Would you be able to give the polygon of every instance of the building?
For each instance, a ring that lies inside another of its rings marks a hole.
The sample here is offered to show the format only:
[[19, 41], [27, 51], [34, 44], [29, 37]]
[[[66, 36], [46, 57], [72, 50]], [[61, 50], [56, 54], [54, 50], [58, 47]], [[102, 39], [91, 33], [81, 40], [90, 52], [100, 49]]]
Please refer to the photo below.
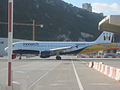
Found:
[[[6, 48], [8, 44], [6, 43], [8, 43], [8, 39], [6, 38], [0, 38], [0, 56], [6, 56], [7, 54], [4, 49]], [[26, 40], [14, 39], [13, 42], [24, 41]]]
[[0, 38], [0, 56], [4, 56], [8, 54], [4, 51], [5, 47], [7, 47], [7, 39], [5, 38]]
[[103, 31], [107, 31], [116, 33], [120, 34], [120, 15], [110, 15], [104, 18], [104, 19], [99, 22], [99, 27], [98, 25], [99, 30]]
[[90, 3], [83, 3], [82, 6], [82, 8], [90, 12], [92, 12], [92, 7]]

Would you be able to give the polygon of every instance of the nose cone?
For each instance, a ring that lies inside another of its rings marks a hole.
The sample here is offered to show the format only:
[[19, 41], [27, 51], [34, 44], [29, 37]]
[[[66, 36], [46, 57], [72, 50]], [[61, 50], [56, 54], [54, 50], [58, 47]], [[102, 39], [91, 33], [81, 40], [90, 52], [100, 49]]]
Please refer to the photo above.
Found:
[[8, 53], [8, 47], [7, 47], [4, 49], [6, 53], [7, 51]]

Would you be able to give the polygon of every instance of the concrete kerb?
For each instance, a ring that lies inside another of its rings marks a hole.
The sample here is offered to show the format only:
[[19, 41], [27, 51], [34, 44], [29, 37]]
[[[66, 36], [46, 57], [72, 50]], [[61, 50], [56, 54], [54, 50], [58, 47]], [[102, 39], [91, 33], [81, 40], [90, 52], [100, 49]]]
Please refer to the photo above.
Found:
[[115, 79], [120, 82], [120, 69], [117, 69], [116, 74], [116, 78]]
[[110, 66], [106, 65], [105, 64], [105, 69], [104, 74], [107, 75], [109, 71], [108, 68]]
[[[93, 62], [93, 66], [90, 68], [93, 68], [98, 71], [104, 74], [104, 75], [108, 75], [107, 76], [118, 81], [120, 81], [120, 69], [106, 65], [101, 62]], [[88, 66], [90, 67], [91, 65], [91, 61]]]
[[89, 62], [89, 65], [87, 65], [91, 68], [93, 68], [94, 64], [94, 62]]

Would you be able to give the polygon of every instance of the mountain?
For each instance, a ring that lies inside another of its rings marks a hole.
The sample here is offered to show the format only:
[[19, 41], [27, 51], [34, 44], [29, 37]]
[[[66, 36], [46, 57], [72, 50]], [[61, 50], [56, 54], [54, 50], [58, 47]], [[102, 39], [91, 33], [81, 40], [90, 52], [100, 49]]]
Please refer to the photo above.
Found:
[[[90, 12], [80, 8], [76, 7], [61, 0], [14, 0], [14, 22], [19, 23], [25, 23], [32, 24], [34, 19], [36, 24], [43, 24], [44, 26], [43, 28], [39, 27], [35, 27], [36, 39], [36, 40], [55, 41], [88, 41], [95, 40], [98, 36], [100, 33], [98, 30], [98, 25], [99, 21], [103, 19], [104, 17], [99, 14]], [[32, 26], [26, 26], [14, 25], [14, 38], [21, 39], [26, 39], [31, 40], [32, 38]], [[0, 0], [0, 21], [3, 22], [7, 22], [7, 4], [8, 0]], [[0, 37], [7, 37], [7, 25], [0, 24]]]

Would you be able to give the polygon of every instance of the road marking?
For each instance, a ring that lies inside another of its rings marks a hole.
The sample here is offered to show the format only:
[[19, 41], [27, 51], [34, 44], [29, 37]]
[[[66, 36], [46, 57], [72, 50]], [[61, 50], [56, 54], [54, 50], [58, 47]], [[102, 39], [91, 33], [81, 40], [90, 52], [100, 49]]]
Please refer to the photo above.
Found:
[[107, 83], [91, 83], [88, 85], [96, 85], [94, 86], [98, 85], [103, 86], [109, 86], [113, 84]]
[[30, 90], [42, 79], [47, 75], [48, 75], [48, 73], [55, 69], [59, 64], [62, 64], [60, 63], [58, 64], [54, 67], [44, 74], [38, 79], [34, 82], [32, 84], [29, 88], [28, 86], [28, 90]]
[[75, 75], [77, 80], [78, 84], [80, 90], [84, 90], [84, 89], [81, 82], [77, 72], [74, 64], [72, 60], [72, 64]]

